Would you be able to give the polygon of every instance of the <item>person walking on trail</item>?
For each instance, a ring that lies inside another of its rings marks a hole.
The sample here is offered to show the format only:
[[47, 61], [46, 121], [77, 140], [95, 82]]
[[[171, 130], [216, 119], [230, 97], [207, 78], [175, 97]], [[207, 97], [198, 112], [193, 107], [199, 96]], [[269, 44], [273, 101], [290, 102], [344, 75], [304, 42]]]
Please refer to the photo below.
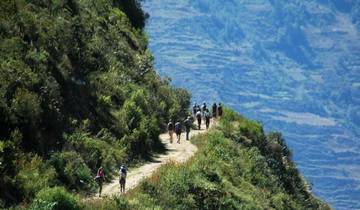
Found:
[[181, 121], [177, 121], [175, 124], [175, 131], [177, 138], [177, 143], [180, 143], [180, 139], [181, 135], [182, 126], [180, 122]]
[[104, 171], [102, 167], [100, 167], [97, 172], [97, 174], [95, 178], [95, 180], [97, 183], [99, 187], [99, 197], [101, 197], [101, 195], [103, 183], [105, 180], [105, 176]]
[[193, 108], [192, 112], [193, 110], [193, 116], [195, 117], [197, 110], [197, 105], [198, 104], [194, 103]]
[[125, 186], [126, 182], [127, 170], [125, 166], [123, 164], [120, 168], [119, 173], [120, 177], [119, 179], [120, 189], [120, 193], [125, 193]]
[[221, 103], [219, 103], [218, 108], [218, 114], [219, 118], [221, 118], [223, 114], [223, 111]]
[[212, 115], [215, 119], [217, 116], [217, 105], [215, 102], [212, 107]]
[[171, 119], [170, 119], [168, 124], [167, 127], [170, 138], [170, 143], [174, 142], [173, 141], [174, 126], [174, 125]]
[[205, 116], [206, 129], [208, 129], [210, 124], [210, 113], [208, 109], [206, 109], [204, 114]]
[[189, 135], [192, 124], [192, 121], [189, 115], [186, 120], [184, 122], [186, 133], [186, 140], [189, 140]]
[[201, 128], [202, 114], [200, 110], [198, 110], [196, 114], [196, 118], [198, 123], [198, 130], [202, 129]]
[[206, 102], [203, 102], [203, 104], [201, 108], [201, 110], [204, 117], [204, 114], [207, 108]]

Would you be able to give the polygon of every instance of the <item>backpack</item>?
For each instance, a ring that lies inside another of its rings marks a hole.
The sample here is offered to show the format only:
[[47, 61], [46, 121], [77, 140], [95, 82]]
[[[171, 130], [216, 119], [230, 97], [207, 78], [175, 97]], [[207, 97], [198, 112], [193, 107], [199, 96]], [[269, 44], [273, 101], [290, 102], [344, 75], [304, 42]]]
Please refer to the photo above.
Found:
[[210, 118], [210, 116], [209, 112], [205, 112], [205, 116], [206, 118]]
[[167, 127], [169, 131], [174, 129], [174, 126], [172, 122], [169, 122]]
[[175, 124], [175, 130], [177, 131], [181, 131], [181, 124], [179, 122]]
[[185, 124], [186, 128], [190, 128], [192, 124], [192, 122], [191, 121], [187, 119], [186, 121], [185, 119]]
[[207, 107], [206, 105], [202, 105], [201, 109], [203, 110], [201, 111], [205, 111]]
[[120, 176], [121, 178], [125, 178], [127, 173], [126, 168], [121, 168], [120, 171]]
[[201, 112], [199, 110], [196, 114], [197, 119], [201, 119]]
[[101, 181], [101, 177], [100, 176], [96, 176], [94, 179], [96, 183], [99, 183]]

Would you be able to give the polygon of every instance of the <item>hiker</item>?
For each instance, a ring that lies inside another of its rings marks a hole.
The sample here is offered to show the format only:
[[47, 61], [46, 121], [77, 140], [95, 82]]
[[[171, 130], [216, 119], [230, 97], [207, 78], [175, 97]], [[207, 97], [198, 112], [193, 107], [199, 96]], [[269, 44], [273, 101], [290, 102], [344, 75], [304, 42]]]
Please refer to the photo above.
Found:
[[189, 140], [189, 135], [192, 124], [192, 121], [189, 115], [186, 120], [184, 122], [186, 133], [186, 140]]
[[170, 119], [168, 124], [167, 127], [170, 138], [170, 143], [174, 142], [173, 141], [174, 126], [174, 125], [171, 119]]
[[198, 123], [198, 130], [202, 129], [201, 128], [201, 126], [202, 114], [200, 110], [198, 110], [196, 114], [196, 118]]
[[120, 193], [125, 193], [125, 186], [126, 182], [127, 170], [125, 166], [123, 164], [120, 168], [119, 172], [120, 178], [119, 177], [120, 189]]
[[212, 107], [212, 115], [215, 119], [217, 116], [217, 105], [215, 102]]
[[202, 107], [201, 105], [201, 110], [204, 118], [204, 114], [207, 108], [206, 103], [204, 100]]
[[218, 108], [218, 114], [219, 118], [221, 118], [223, 114], [223, 111], [221, 103], [219, 103]]
[[180, 143], [181, 131], [182, 127], [180, 121], [177, 121], [175, 124], [175, 131], [177, 138], [177, 143]]
[[201, 110], [200, 105], [197, 105], [196, 114], [199, 110], [201, 113]]
[[193, 108], [192, 112], [193, 110], [193, 116], [195, 117], [197, 110], [197, 105], [198, 104], [194, 103]]
[[99, 187], [99, 197], [101, 197], [101, 195], [103, 183], [105, 181], [105, 177], [103, 168], [101, 167], [100, 167], [97, 172], [97, 174], [95, 178], [95, 180], [97, 183]]
[[205, 116], [206, 129], [208, 129], [210, 124], [210, 113], [208, 109], [206, 109], [204, 114]]

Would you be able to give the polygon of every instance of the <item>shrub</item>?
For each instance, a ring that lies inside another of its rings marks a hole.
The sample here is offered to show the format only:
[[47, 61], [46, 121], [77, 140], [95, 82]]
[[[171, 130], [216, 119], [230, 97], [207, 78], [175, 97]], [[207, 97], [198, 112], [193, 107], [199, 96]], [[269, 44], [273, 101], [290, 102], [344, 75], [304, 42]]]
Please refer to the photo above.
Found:
[[15, 178], [18, 183], [18, 186], [21, 186], [22, 191], [26, 200], [29, 200], [33, 198], [37, 192], [46, 187], [49, 187], [55, 184], [56, 173], [54, 168], [50, 166], [46, 165], [40, 157], [36, 155], [32, 157], [28, 156], [29, 157], [22, 157], [18, 163], [19, 171]]
[[145, 21], [148, 15], [144, 13], [141, 7], [139, 0], [125, 0], [123, 1], [116, 1], [119, 5], [122, 10], [126, 13], [130, 20], [130, 21], [135, 28], [139, 28], [140, 29], [144, 27], [145, 25]]
[[73, 152], [66, 152], [60, 153], [59, 152], [52, 154], [49, 163], [54, 166], [56, 170], [58, 175], [58, 179], [70, 187], [74, 189], [83, 190], [91, 190], [95, 188], [95, 183], [93, 179], [92, 173], [83, 160], [77, 153]]
[[57, 202], [44, 201], [42, 200], [35, 199], [31, 205], [28, 209], [29, 210], [54, 210], [56, 206]]
[[296, 208], [294, 201], [293, 202], [289, 196], [289, 195], [282, 193], [277, 193], [271, 197], [271, 205], [275, 208], [281, 210], [295, 209], [299, 209], [300, 208]]
[[16, 116], [20, 124], [21, 123], [35, 124], [39, 121], [41, 112], [42, 112], [40, 105], [40, 100], [38, 96], [36, 94], [25, 89], [18, 89], [16, 92], [11, 104], [12, 110]]
[[110, 200], [105, 201], [103, 206], [102, 209], [107, 210], [111, 210], [126, 209], [130, 209], [130, 205], [128, 201], [123, 197], [117, 196], [118, 197], [114, 197]]
[[94, 200], [84, 203], [84, 209], [89, 210], [115, 210], [122, 209], [120, 210], [133, 209], [140, 209], [138, 208], [132, 208], [132, 206], [126, 198], [119, 196], [114, 196], [114, 197], [102, 199], [103, 200]]
[[124, 162], [125, 158], [125, 150], [124, 145], [119, 144], [116, 139], [111, 136], [104, 129], [98, 133], [97, 138], [91, 137], [88, 133], [80, 132], [76, 132], [70, 135], [66, 135], [67, 141], [73, 145], [86, 164], [92, 172], [96, 172], [101, 165], [104, 169], [104, 170], [109, 172], [113, 170], [118, 165]]
[[36, 199], [31, 206], [31, 208], [35, 209], [36, 204], [37, 205], [44, 209], [49, 208], [52, 210], [78, 210], [82, 209], [77, 198], [73, 195], [66, 191], [64, 188], [60, 187], [55, 187], [53, 188], [45, 188], [39, 192], [36, 196]]

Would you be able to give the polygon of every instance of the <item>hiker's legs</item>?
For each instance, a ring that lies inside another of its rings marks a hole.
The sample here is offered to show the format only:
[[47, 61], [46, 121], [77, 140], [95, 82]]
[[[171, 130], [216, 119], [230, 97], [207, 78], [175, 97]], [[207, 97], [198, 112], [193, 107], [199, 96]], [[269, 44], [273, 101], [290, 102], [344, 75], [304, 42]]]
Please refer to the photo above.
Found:
[[198, 119], [198, 130], [200, 130], [201, 126], [201, 119]]
[[123, 193], [125, 193], [125, 192], [126, 178], [125, 180], [124, 178], [123, 189]]
[[169, 131], [170, 141], [171, 144], [173, 141], [173, 131]]
[[125, 184], [123, 182], [120, 187], [120, 191], [121, 193], [125, 193]]
[[102, 188], [103, 182], [101, 181], [99, 181], [99, 196], [101, 196]]
[[125, 183], [126, 181], [124, 177], [121, 177], [119, 182], [120, 184], [120, 193], [125, 193]]
[[186, 130], [186, 140], [189, 140], [189, 131], [190, 133], [189, 129], [187, 132]]
[[179, 144], [180, 142], [181, 133], [178, 133], [177, 136], [178, 140], [177, 141]]

